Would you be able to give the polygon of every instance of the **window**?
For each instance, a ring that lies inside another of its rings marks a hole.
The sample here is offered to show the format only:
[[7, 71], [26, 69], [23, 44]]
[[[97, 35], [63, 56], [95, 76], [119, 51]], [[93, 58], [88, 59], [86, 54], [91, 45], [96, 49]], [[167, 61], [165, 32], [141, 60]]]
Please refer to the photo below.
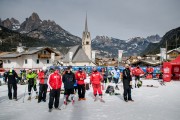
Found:
[[49, 60], [47, 60], [47, 64], [49, 64]]
[[5, 60], [2, 61], [5, 63], [7, 63], [7, 61]]
[[37, 59], [36, 63], [39, 64], [39, 59]]
[[9, 59], [8, 61], [9, 65], [11, 62]]
[[46, 51], [44, 51], [44, 54], [46, 54]]
[[86, 44], [89, 45], [89, 42], [87, 40]]
[[29, 63], [28, 62], [26, 58], [25, 60], [25, 64]]

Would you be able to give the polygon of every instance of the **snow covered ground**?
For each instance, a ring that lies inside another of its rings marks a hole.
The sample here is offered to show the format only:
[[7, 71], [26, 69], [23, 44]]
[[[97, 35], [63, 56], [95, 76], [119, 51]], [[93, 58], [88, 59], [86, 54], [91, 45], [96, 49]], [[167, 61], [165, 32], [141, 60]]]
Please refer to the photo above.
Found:
[[[23, 104], [23, 98], [25, 87], [27, 92], [26, 85], [18, 85], [18, 101], [8, 100], [7, 93], [7, 85], [0, 86], [0, 120], [180, 120], [180, 81], [173, 81], [169, 83], [166, 83], [166, 86], [161, 86], [157, 80], [143, 80], [143, 85], [154, 85], [159, 86], [158, 88], [148, 87], [144, 86], [140, 88], [136, 88], [132, 89], [132, 98], [136, 101], [127, 103], [123, 101], [122, 92], [123, 94], [122, 84], [120, 84], [120, 91], [115, 91], [120, 93], [122, 95], [111, 96], [104, 94], [105, 103], [101, 103], [100, 101], [94, 102], [92, 95], [92, 90], [87, 91], [86, 94], [87, 101], [77, 101], [78, 98], [76, 94], [76, 102], [73, 107], [73, 105], [69, 104], [66, 109], [60, 110], [53, 110], [50, 114], [48, 111], [48, 99], [45, 103], [43, 102], [39, 103], [33, 98], [31, 101], [27, 101], [27, 96], [26, 94]], [[61, 95], [60, 104], [61, 106], [63, 103], [63, 95]], [[33, 93], [34, 98], [35, 97], [35, 93]]]

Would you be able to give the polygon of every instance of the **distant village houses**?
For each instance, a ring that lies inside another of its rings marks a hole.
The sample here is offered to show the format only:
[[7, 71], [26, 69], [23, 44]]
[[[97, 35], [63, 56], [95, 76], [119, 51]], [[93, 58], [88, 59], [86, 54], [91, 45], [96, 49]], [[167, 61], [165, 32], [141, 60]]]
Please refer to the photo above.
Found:
[[40, 69], [44, 66], [46, 66], [48, 67], [53, 65], [54, 63], [54, 61], [58, 60], [60, 56], [60, 54], [56, 52], [52, 49], [48, 47], [29, 47], [29, 48], [22, 46], [18, 46], [16, 50], [16, 52], [11, 52], [1, 53], [0, 56], [0, 60], [3, 62], [2, 67], [5, 69], [9, 69], [13, 67], [13, 68], [17, 70], [24, 69]]

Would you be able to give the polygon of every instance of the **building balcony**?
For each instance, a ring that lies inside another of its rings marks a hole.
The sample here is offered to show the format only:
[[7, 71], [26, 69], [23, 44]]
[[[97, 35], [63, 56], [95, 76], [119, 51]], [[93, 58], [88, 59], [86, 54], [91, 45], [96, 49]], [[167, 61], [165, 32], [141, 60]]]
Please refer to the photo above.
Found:
[[38, 54], [38, 58], [51, 58], [51, 55], [49, 54]]

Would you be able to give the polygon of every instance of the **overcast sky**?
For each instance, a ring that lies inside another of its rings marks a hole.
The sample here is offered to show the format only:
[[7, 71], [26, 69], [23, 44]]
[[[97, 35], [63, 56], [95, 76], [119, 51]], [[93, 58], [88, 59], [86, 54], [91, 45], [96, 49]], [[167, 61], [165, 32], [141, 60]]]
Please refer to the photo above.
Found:
[[168, 31], [172, 29], [176, 28], [180, 26], [180, 0], [0, 0], [0, 17], [2, 20], [13, 17], [17, 19], [22, 22], [34, 12], [38, 13], [42, 21], [48, 19], [53, 20], [63, 28], [71, 33], [80, 37], [82, 36], [82, 31], [84, 30], [86, 10], [88, 15], [88, 28], [91, 33], [91, 37], [93, 38], [97, 35], [103, 35], [117, 38], [126, 40], [127, 39], [138, 36], [142, 37], [146, 37], [150, 35], [158, 34], [162, 36]]

